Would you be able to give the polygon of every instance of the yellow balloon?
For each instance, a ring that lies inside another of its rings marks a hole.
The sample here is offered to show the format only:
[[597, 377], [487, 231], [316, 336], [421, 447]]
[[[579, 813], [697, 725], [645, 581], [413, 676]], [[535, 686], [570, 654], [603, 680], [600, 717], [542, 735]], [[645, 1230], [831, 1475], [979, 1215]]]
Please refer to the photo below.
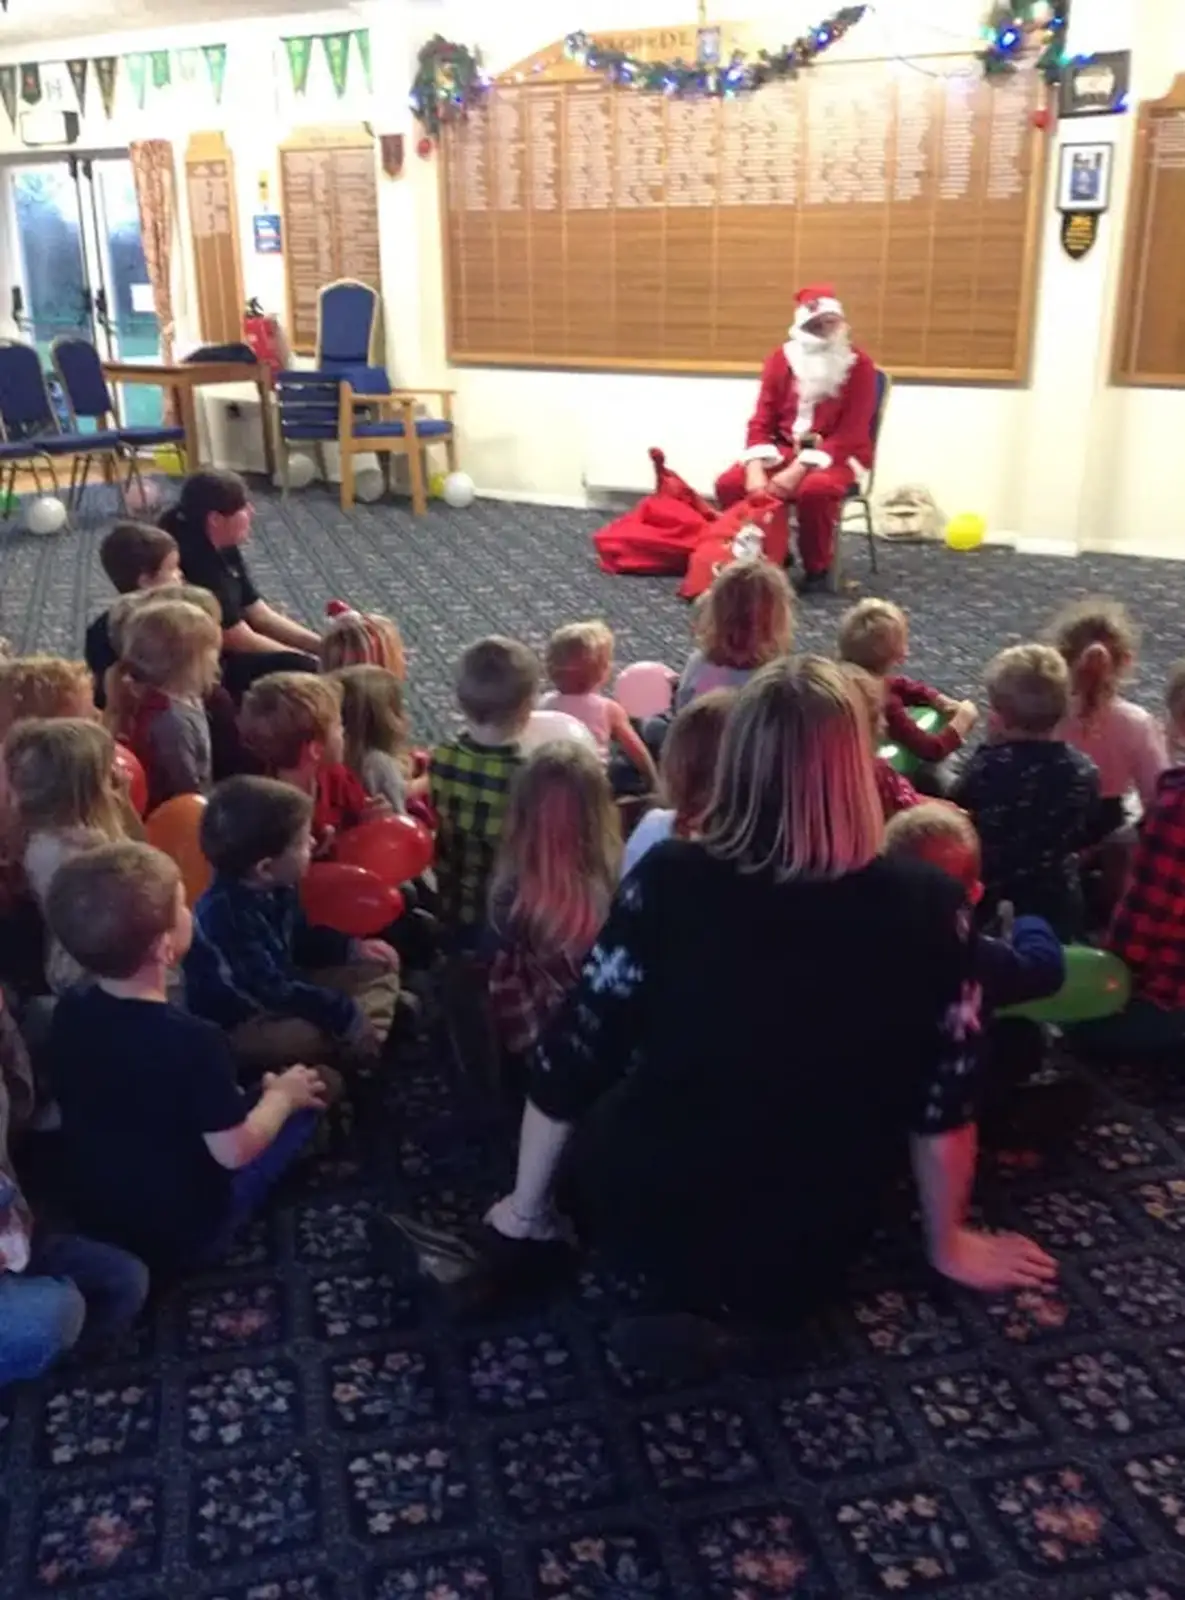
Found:
[[986, 519], [979, 514], [969, 513], [962, 513], [951, 518], [947, 525], [945, 533], [945, 542], [950, 549], [961, 552], [967, 552], [977, 549], [984, 541], [987, 529]]
[[429, 480], [429, 492], [431, 497], [436, 498], [442, 498], [444, 493], [444, 488], [446, 480], [446, 474], [439, 472], [432, 474]]

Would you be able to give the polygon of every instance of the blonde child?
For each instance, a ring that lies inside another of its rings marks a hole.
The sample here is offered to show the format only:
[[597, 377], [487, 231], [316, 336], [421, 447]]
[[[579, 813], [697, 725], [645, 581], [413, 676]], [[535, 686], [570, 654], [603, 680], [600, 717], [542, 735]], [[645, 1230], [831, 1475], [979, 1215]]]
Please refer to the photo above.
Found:
[[385, 800], [394, 813], [403, 814], [407, 809], [408, 775], [406, 753], [408, 723], [404, 710], [401, 680], [392, 672], [377, 665], [352, 665], [337, 670], [332, 676], [341, 688], [345, 764], [362, 783], [370, 797]]
[[[870, 597], [850, 608], [841, 619], [838, 637], [839, 660], [853, 664], [885, 682], [884, 722], [887, 735], [925, 763], [938, 764], [960, 747], [979, 717], [973, 701], [956, 701], [922, 682], [901, 676], [897, 670], [906, 662], [909, 649], [909, 627], [906, 615], [896, 604]], [[930, 707], [951, 719], [939, 733], [929, 733], [919, 728], [907, 712], [910, 707]]]
[[877, 753], [880, 745], [885, 742], [885, 682], [852, 662], [840, 662], [841, 669], [854, 691], [868, 726], [878, 793], [886, 822], [897, 814], [921, 803], [922, 797], [906, 777], [894, 769], [888, 760]]
[[[23, 841], [23, 865], [27, 882], [43, 914], [52, 880], [63, 863], [88, 850], [126, 837], [122, 797], [113, 770], [115, 751], [111, 734], [96, 721], [73, 718], [22, 721], [10, 731], [3, 745], [3, 773], [9, 806]], [[54, 938], [47, 938], [45, 970], [50, 989], [58, 995], [85, 976], [81, 967]]]
[[705, 691], [718, 688], [741, 688], [758, 669], [791, 651], [794, 633], [793, 597], [784, 573], [767, 561], [742, 561], [726, 567], [716, 578], [696, 611], [694, 627], [698, 644], [685, 665], [674, 699], [677, 712]]
[[694, 838], [708, 810], [714, 788], [717, 757], [729, 713], [736, 698], [736, 690], [718, 689], [703, 693], [676, 715], [663, 746], [660, 764], [661, 807], [650, 811], [640, 822], [626, 844], [622, 866], [623, 876], [634, 868], [653, 846], [671, 837]]
[[359, 778], [344, 764], [343, 693], [339, 681], [301, 672], [279, 672], [259, 678], [244, 696], [240, 714], [240, 728], [244, 742], [270, 775], [301, 790], [313, 800], [313, 834], [320, 847], [336, 834], [386, 810], [385, 803], [372, 801]]
[[590, 730], [603, 764], [608, 762], [612, 744], [616, 744], [650, 788], [657, 780], [657, 773], [649, 751], [621, 705], [601, 692], [613, 672], [614, 635], [605, 623], [595, 620], [565, 625], [552, 634], [546, 654], [546, 671], [555, 689], [542, 697], [539, 708], [569, 714]]
[[1097, 595], [1069, 604], [1056, 614], [1049, 626], [1048, 638], [1066, 661], [1070, 679], [1070, 707], [1056, 734], [1091, 759], [1097, 765], [1102, 799], [1123, 801], [1134, 791], [1145, 809], [1155, 800], [1159, 776], [1169, 764], [1164, 734], [1152, 715], [1120, 694], [1123, 683], [1135, 664], [1139, 632], [1122, 604]]
[[620, 832], [608, 780], [593, 752], [573, 742], [543, 745], [528, 760], [515, 779], [490, 889], [490, 921], [500, 943], [490, 974], [490, 998], [500, 1043], [512, 1055], [527, 1051], [578, 978], [582, 964], [603, 923], [616, 886], [621, 858]]
[[347, 608], [336, 609], [339, 603], [334, 603], [330, 621], [322, 637], [320, 655], [322, 670], [327, 672], [354, 665], [370, 665], [380, 667], [391, 673], [401, 682], [406, 679], [406, 664], [404, 644], [399, 629], [392, 619], [373, 613], [363, 613]]
[[96, 715], [92, 679], [86, 663], [43, 654], [0, 659], [0, 740], [5, 737], [14, 724], [22, 719], [64, 717], [94, 719]]
[[120, 629], [120, 659], [108, 675], [109, 723], [139, 759], [147, 777], [149, 810], [180, 794], [207, 793], [213, 780], [211, 734], [204, 701], [217, 684], [222, 630], [208, 611], [186, 601], [161, 600], [137, 609]]

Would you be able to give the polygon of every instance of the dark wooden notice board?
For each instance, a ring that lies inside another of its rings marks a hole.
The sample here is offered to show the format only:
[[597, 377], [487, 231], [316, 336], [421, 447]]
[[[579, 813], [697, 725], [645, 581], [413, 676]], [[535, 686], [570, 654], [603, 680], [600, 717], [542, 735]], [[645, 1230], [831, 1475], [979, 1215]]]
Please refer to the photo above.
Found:
[[342, 278], [359, 280], [382, 292], [375, 148], [373, 136], [363, 128], [327, 127], [299, 130], [280, 147], [279, 158], [289, 337], [294, 351], [307, 356], [316, 353], [318, 292], [327, 285]]
[[[445, 132], [442, 147], [442, 209], [450, 360], [459, 363], [715, 372], [752, 371], [787, 327], [796, 287], [819, 279], [836, 283], [861, 343], [898, 376], [1016, 382], [1028, 375], [1047, 146], [1032, 117], [1041, 91], [1034, 72], [987, 84], [974, 57], [942, 55], [905, 63], [871, 60], [816, 65], [798, 79], [731, 100], [679, 99], [612, 86], [570, 63], [555, 46], [500, 78], [483, 108]], [[667, 29], [665, 54], [694, 59], [694, 36]], [[638, 43], [659, 30], [640, 30], [628, 47], [643, 55]]]
[[1113, 378], [1119, 384], [1185, 388], [1185, 75], [1180, 75], [1165, 98], [1140, 106], [1118, 314]]

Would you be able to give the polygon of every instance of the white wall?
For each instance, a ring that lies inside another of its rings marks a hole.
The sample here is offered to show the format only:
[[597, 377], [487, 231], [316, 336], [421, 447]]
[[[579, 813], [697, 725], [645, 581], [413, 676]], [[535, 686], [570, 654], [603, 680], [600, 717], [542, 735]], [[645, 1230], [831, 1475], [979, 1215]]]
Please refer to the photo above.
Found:
[[[445, 352], [437, 162], [418, 159], [406, 97], [418, 45], [437, 30], [483, 48], [488, 68], [496, 72], [579, 26], [595, 29], [689, 21], [691, 0], [647, 0], [643, 20], [636, 0], [521, 0], [501, 8], [482, 0], [358, 0], [312, 15], [238, 23], [214, 30], [177, 29], [60, 44], [63, 56], [226, 40], [230, 48], [226, 91], [220, 111], [205, 95], [151, 97], [143, 114], [123, 99], [108, 124], [93, 86], [85, 142], [110, 147], [134, 137], [168, 136], [181, 156], [189, 130], [223, 127], [236, 157], [246, 290], [277, 310], [283, 303], [283, 262], [253, 255], [250, 224], [259, 173], [267, 173], [277, 205], [276, 146], [295, 124], [372, 119], [376, 132], [406, 132], [409, 144], [404, 178], [379, 182], [388, 358], [399, 381], [456, 385], [464, 461], [485, 491], [582, 502], [587, 485], [619, 489], [647, 486], [649, 445], [665, 447], [671, 462], [704, 488], [738, 442], [755, 391], [752, 380], [449, 367]], [[1176, 465], [1185, 431], [1185, 391], [1115, 390], [1108, 383], [1113, 302], [1117, 287], [1135, 117], [1066, 122], [1049, 140], [1052, 173], [1060, 141], [1097, 138], [1116, 141], [1114, 204], [1091, 256], [1072, 263], [1061, 250], [1050, 182], [1031, 383], [1026, 387], [898, 384], [889, 413], [879, 466], [881, 484], [924, 481], [947, 511], [979, 510], [995, 532], [1057, 547], [1185, 554]], [[1133, 48], [1136, 99], [1162, 94], [1185, 64], [1184, 0], [1075, 0], [1071, 46], [1076, 49]], [[840, 48], [856, 56], [924, 53], [974, 47], [986, 0], [883, 0]], [[371, 27], [375, 93], [335, 100], [318, 57], [306, 99], [297, 103], [289, 90], [279, 37], [353, 26]], [[779, 42], [826, 8], [810, 0], [750, 0], [712, 8], [714, 17], [767, 18], [770, 42]], [[225, 439], [218, 428], [215, 443], [234, 458], [255, 450], [249, 429]], [[0, 239], [0, 309], [8, 308]], [[16, 143], [0, 125], [0, 157]]]

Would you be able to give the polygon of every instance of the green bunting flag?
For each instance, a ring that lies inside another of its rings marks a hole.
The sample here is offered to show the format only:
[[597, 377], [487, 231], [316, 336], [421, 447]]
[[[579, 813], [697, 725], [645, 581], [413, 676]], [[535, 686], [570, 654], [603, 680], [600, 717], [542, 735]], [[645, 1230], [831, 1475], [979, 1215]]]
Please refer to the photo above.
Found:
[[170, 56], [168, 50], [151, 51], [151, 78], [154, 89], [162, 89], [168, 87], [171, 83], [171, 69]]
[[176, 60], [178, 80], [183, 84], [192, 85], [196, 80], [201, 59], [201, 52], [195, 48], [185, 48], [176, 52]]
[[128, 53], [122, 58], [124, 66], [137, 108], [141, 110], [145, 108], [149, 65], [149, 56], [143, 52]]
[[18, 92], [18, 71], [15, 65], [0, 66], [0, 99], [12, 125], [15, 130]]
[[227, 58], [227, 46], [224, 44], [204, 45], [202, 48], [216, 104], [221, 105], [225, 81]]
[[67, 61], [67, 67], [74, 89], [80, 115], [85, 115], [86, 105], [86, 94], [88, 82], [88, 60], [84, 58], [78, 58]]
[[22, 100], [29, 105], [37, 105], [42, 99], [42, 89], [40, 67], [37, 63], [21, 64], [20, 71], [20, 90]]
[[339, 99], [343, 96], [347, 86], [351, 32], [338, 32], [321, 36], [323, 46], [334, 90]]
[[369, 29], [360, 29], [354, 35], [363, 67], [368, 91], [372, 89], [372, 80], [370, 38]]
[[302, 97], [306, 92], [314, 40], [312, 36], [283, 37], [294, 94]]
[[114, 56], [104, 56], [94, 60], [93, 64], [95, 75], [98, 81], [101, 99], [105, 115], [109, 120], [113, 113], [117, 80], [118, 58]]

